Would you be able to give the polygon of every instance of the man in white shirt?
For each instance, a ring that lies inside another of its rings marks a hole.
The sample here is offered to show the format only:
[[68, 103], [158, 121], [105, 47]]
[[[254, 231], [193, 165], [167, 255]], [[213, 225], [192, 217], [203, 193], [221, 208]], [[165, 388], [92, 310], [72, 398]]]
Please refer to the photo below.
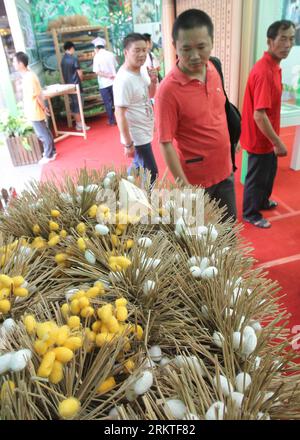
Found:
[[151, 144], [153, 137], [154, 122], [153, 109], [150, 98], [154, 97], [157, 84], [157, 71], [149, 68], [147, 77], [141, 73], [141, 68], [146, 61], [147, 53], [147, 47], [145, 39], [141, 34], [133, 33], [126, 36], [123, 42], [125, 61], [117, 73], [113, 86], [115, 105], [115, 113], [119, 130], [121, 135], [121, 143], [125, 145], [124, 150], [126, 157], [134, 157], [133, 166], [137, 168], [141, 167], [150, 171], [151, 175], [151, 183], [153, 184], [157, 176], [158, 171]]
[[113, 82], [116, 75], [117, 63], [116, 59], [113, 53], [105, 49], [106, 41], [102, 38], [99, 37], [92, 41], [95, 46], [95, 54], [93, 64], [93, 71], [97, 74], [98, 78], [99, 85], [100, 91], [108, 117], [108, 125], [116, 125], [116, 122], [113, 109], [114, 102], [113, 93]]

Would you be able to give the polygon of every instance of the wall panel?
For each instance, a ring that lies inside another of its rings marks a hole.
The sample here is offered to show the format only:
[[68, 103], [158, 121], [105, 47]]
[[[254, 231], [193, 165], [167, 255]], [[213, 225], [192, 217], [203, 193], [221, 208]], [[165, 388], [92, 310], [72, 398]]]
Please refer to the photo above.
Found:
[[194, 8], [201, 9], [210, 15], [214, 23], [215, 28], [214, 49], [213, 54], [221, 59], [223, 66], [226, 88], [231, 100], [236, 103], [238, 102], [239, 82], [240, 59], [241, 43], [242, 13], [242, 0], [177, 0], [177, 15], [187, 9]]

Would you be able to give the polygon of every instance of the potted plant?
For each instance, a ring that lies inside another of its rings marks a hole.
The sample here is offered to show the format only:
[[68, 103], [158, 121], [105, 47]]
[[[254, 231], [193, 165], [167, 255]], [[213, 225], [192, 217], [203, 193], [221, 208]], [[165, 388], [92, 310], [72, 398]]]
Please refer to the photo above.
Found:
[[5, 111], [0, 111], [0, 133], [5, 136], [9, 152], [14, 166], [33, 164], [38, 162], [42, 156], [42, 148], [37, 137], [36, 136], [30, 123], [26, 119], [20, 107], [19, 106], [16, 115], [9, 114], [9, 112]]

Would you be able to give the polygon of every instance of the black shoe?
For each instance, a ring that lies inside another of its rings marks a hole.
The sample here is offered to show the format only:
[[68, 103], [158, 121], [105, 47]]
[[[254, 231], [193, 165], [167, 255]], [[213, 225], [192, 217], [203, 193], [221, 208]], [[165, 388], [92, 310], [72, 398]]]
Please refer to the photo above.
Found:
[[271, 210], [277, 208], [278, 204], [277, 202], [270, 199], [269, 201], [268, 199], [268, 202], [267, 206], [264, 206], [260, 209], [263, 210]]

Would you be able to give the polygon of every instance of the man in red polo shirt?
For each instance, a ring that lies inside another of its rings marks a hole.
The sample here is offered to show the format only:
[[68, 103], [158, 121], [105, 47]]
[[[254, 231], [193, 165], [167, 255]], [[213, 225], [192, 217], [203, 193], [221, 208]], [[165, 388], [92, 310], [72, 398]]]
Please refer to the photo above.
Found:
[[[196, 9], [190, 9], [179, 15], [174, 24], [172, 35], [178, 58], [178, 63], [161, 83], [156, 99], [157, 126], [161, 148], [166, 162], [173, 176], [184, 184], [201, 185], [211, 197], [220, 201], [220, 206], [227, 206], [227, 212], [224, 218], [232, 217], [236, 219], [236, 207], [233, 175], [232, 170], [230, 141], [225, 110], [225, 97], [220, 76], [213, 64], [209, 61], [213, 46], [213, 24], [210, 17], [204, 12]], [[178, 144], [173, 145], [174, 138]]]
[[242, 119], [242, 130], [240, 142], [242, 146], [248, 153], [248, 170], [245, 182], [243, 208], [243, 219], [259, 228], [271, 228], [270, 222], [262, 216], [261, 211], [275, 208], [278, 204], [270, 199], [277, 170], [277, 156], [287, 156], [287, 149], [279, 137], [280, 129], [280, 118], [282, 87], [282, 79], [280, 65], [281, 61], [287, 57], [295, 42], [295, 26], [291, 21], [283, 20], [272, 24], [267, 31], [268, 45], [268, 50], [254, 66], [249, 77], [245, 92]]

